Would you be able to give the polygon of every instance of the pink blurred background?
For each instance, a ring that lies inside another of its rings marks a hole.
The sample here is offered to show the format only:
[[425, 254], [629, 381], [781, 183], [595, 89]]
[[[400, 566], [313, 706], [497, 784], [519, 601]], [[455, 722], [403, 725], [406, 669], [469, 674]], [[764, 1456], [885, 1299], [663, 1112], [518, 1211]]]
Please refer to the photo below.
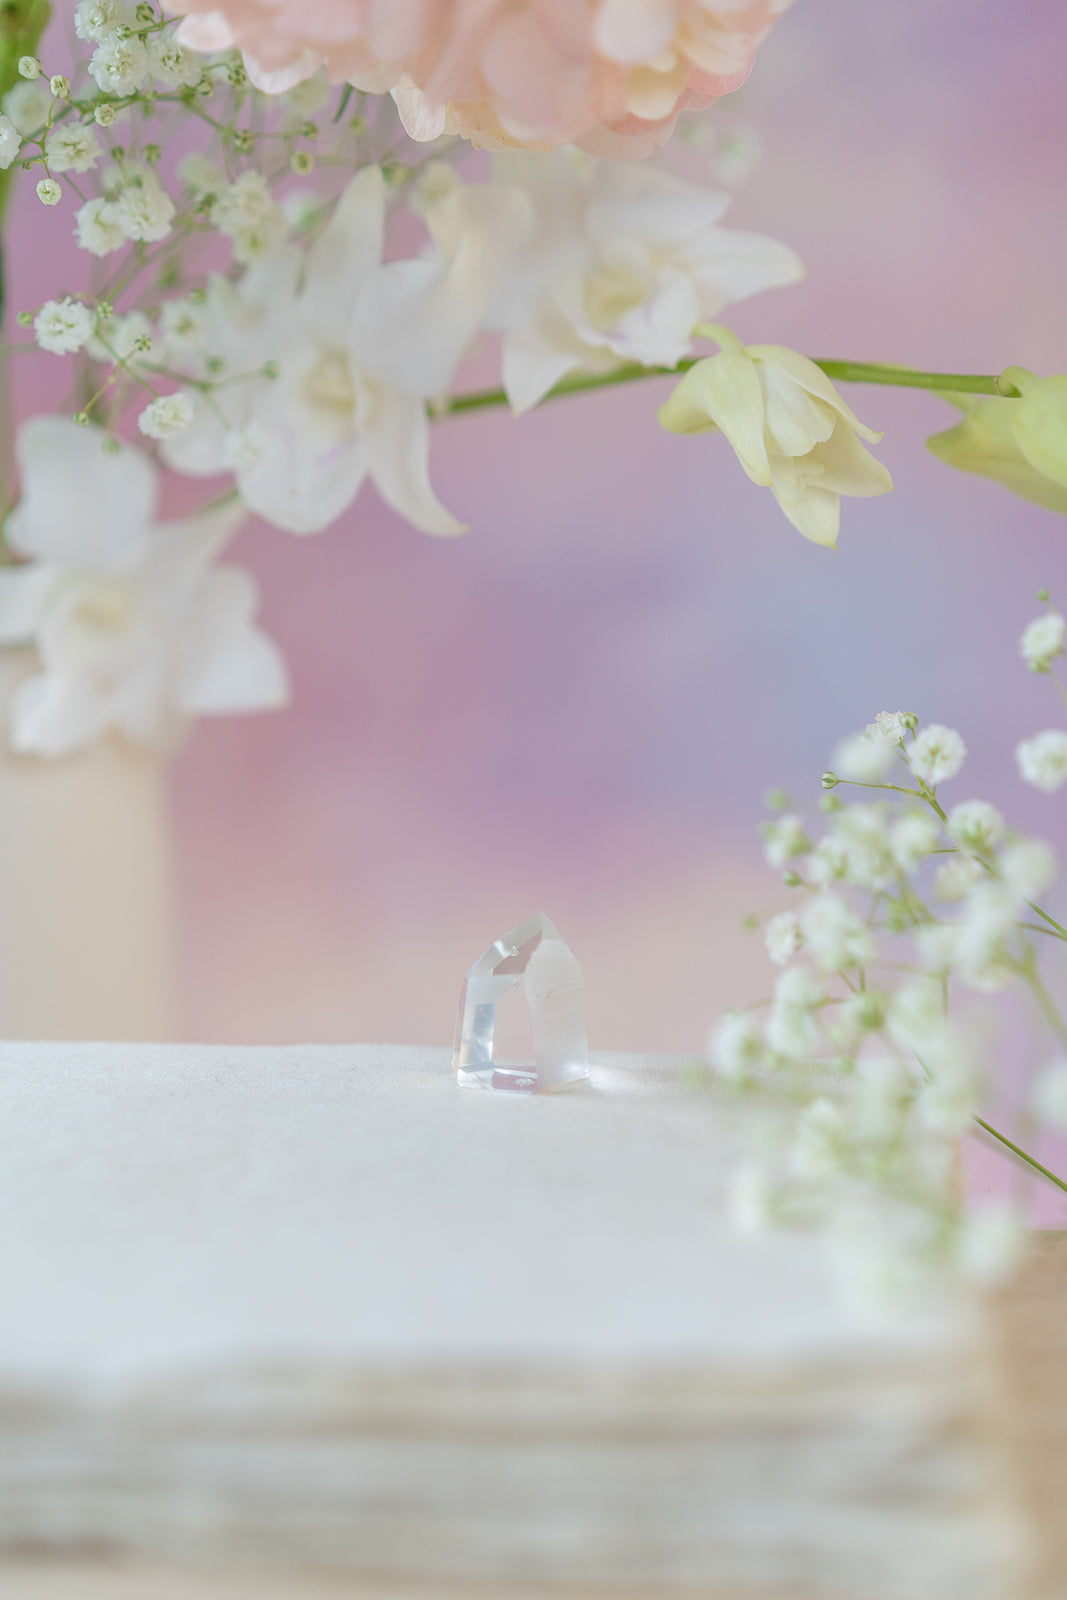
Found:
[[[461, 974], [492, 939], [539, 907], [561, 926], [585, 964], [592, 1047], [696, 1052], [720, 1009], [768, 991], [768, 966], [758, 938], [740, 932], [740, 916], [784, 901], [755, 838], [765, 789], [784, 784], [811, 814], [833, 744], [884, 709], [907, 708], [960, 727], [973, 753], [954, 796], [994, 798], [1014, 820], [1067, 847], [1063, 797], [1041, 798], [1016, 779], [1012, 752], [1019, 737], [1063, 721], [1049, 688], [1023, 671], [1016, 644], [1042, 584], [1067, 605], [1063, 521], [928, 457], [924, 437], [953, 420], [946, 405], [921, 394], [857, 387], [847, 395], [865, 421], [888, 430], [879, 450], [897, 481], [893, 496], [846, 505], [839, 553], [807, 545], [741, 472], [723, 440], [669, 438], [654, 423], [666, 387], [654, 384], [558, 403], [520, 421], [495, 413], [440, 424], [433, 472], [442, 499], [472, 525], [465, 540], [440, 543], [411, 530], [366, 491], [351, 514], [327, 533], [303, 540], [254, 524], [234, 551], [261, 581], [265, 621], [292, 663], [296, 703], [282, 715], [201, 725], [174, 769], [173, 804], [179, 851], [183, 1037], [227, 1041], [450, 1040]], [[762, 48], [753, 77], [726, 114], [758, 132], [764, 154], [727, 220], [785, 238], [807, 261], [808, 282], [740, 307], [729, 319], [742, 336], [808, 352], [960, 371], [1067, 370], [1064, 52], [1067, 18], [1060, 0], [796, 1]], [[43, 211], [28, 193], [21, 197], [12, 305], [35, 304], [68, 263], [67, 216]], [[48, 403], [41, 359], [18, 373], [24, 410]]]

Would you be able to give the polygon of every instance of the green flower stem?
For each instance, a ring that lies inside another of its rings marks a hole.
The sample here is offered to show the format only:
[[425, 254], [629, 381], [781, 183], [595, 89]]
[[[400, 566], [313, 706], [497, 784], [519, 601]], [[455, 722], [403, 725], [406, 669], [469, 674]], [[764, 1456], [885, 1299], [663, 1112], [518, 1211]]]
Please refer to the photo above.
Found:
[[[816, 358], [814, 363], [831, 378], [839, 381], [887, 385], [937, 391], [1016, 397], [1017, 392], [1011, 384], [1000, 382], [998, 375], [973, 375], [937, 373], [889, 365]], [[705, 357], [685, 359], [672, 368], [628, 363], [604, 373], [565, 378], [548, 392], [544, 399], [554, 399], [628, 383], [650, 377], [681, 377]], [[433, 411], [434, 416], [443, 417], [508, 405], [507, 397], [502, 387], [472, 392], [442, 401]]]
[[1056, 1175], [977, 1114], [972, 1120], [981, 1128], [1009, 1150], [1038, 1174], [1063, 1192], [1067, 1194], [1067, 1182]]

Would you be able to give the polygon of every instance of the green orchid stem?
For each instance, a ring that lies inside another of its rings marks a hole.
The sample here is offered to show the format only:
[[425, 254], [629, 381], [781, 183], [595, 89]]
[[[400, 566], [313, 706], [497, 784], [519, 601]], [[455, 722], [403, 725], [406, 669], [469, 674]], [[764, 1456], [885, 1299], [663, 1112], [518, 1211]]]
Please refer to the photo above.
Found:
[[[953, 392], [1014, 398], [1019, 393], [1012, 384], [1001, 381], [998, 375], [973, 375], [936, 373], [884, 364], [863, 363], [817, 358], [813, 363], [831, 378], [840, 381], [917, 388], [933, 392]], [[565, 378], [544, 395], [545, 401], [655, 377], [681, 377], [705, 357], [685, 359], [673, 367], [628, 363], [605, 373]], [[502, 387], [456, 396], [440, 403], [432, 413], [438, 418], [508, 405], [507, 396]]]
[[975, 1123], [1038, 1174], [1067, 1195], [1067, 1182], [1056, 1175], [978, 1115], [973, 1118]]

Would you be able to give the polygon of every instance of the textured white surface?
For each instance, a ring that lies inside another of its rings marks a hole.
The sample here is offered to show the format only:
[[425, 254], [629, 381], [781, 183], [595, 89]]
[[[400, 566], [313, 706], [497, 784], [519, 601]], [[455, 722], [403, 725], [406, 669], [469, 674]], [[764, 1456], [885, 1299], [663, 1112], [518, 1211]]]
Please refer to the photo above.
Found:
[[874, 1328], [851, 1320], [835, 1294], [821, 1244], [810, 1236], [738, 1239], [721, 1213], [722, 1186], [738, 1151], [725, 1114], [708, 1097], [679, 1088], [671, 1062], [621, 1056], [598, 1058], [590, 1083], [552, 1096], [515, 1098], [455, 1087], [448, 1051], [391, 1047], [262, 1049], [22, 1044], [0, 1046], [0, 1272], [6, 1306], [0, 1324], [0, 1379], [49, 1378], [78, 1386], [142, 1381], [205, 1366], [307, 1360], [513, 1363], [540, 1358], [616, 1363], [826, 1357], [959, 1335], [938, 1319]]

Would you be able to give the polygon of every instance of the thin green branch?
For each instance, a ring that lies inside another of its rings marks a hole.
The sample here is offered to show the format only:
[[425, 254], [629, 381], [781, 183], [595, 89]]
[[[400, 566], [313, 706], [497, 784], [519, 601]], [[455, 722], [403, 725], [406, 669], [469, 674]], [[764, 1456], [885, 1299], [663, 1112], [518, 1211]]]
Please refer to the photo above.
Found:
[[[831, 378], [840, 381], [917, 388], [924, 390], [1014, 397], [1016, 392], [1009, 383], [1001, 383], [998, 375], [976, 375], [937, 373], [883, 364], [816, 358], [814, 363]], [[673, 367], [626, 363], [608, 372], [565, 378], [548, 392], [544, 399], [556, 399], [654, 377], [681, 377], [705, 357], [686, 358]], [[437, 418], [508, 405], [507, 396], [501, 387], [456, 396], [440, 403], [432, 412]]]
[[1063, 1192], [1067, 1194], [1067, 1181], [1063, 1180], [981, 1117], [975, 1115], [972, 1120], [987, 1133], [1009, 1150], [1038, 1174]]

